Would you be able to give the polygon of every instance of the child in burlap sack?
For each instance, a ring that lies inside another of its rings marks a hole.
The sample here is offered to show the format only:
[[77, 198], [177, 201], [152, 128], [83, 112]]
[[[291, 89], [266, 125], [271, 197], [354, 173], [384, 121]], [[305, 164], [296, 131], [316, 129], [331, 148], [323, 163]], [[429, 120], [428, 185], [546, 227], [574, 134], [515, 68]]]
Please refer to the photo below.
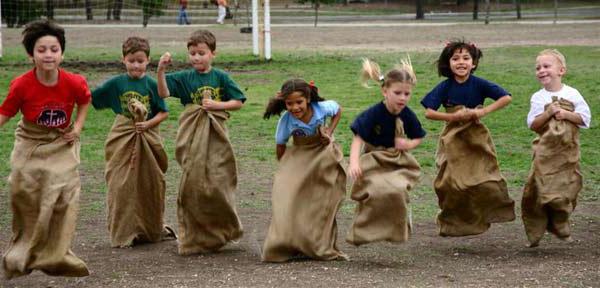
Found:
[[559, 51], [552, 49], [547, 49], [540, 52], [536, 59], [536, 76], [543, 88], [532, 95], [531, 100], [531, 105], [527, 120], [528, 127], [537, 133], [538, 137], [533, 140], [533, 157], [531, 171], [526, 185], [523, 192], [522, 205], [522, 217], [530, 247], [537, 247], [546, 230], [554, 234], [561, 240], [572, 241], [569, 218], [577, 203], [577, 196], [583, 184], [579, 163], [580, 156], [579, 143], [579, 128], [590, 128], [591, 114], [588, 105], [580, 93], [575, 89], [561, 82], [567, 70], [565, 58]]
[[[439, 75], [449, 78], [440, 83], [423, 98], [421, 103], [426, 110], [425, 117], [432, 120], [445, 121], [445, 126], [440, 136], [436, 156], [436, 165], [439, 173], [434, 181], [434, 188], [439, 200], [440, 213], [437, 218], [440, 236], [462, 236], [479, 234], [488, 230], [491, 223], [514, 221], [514, 201], [509, 198], [506, 182], [500, 171], [493, 142], [489, 131], [482, 121], [483, 117], [509, 104], [512, 98], [508, 92], [498, 85], [482, 78], [472, 75], [478, 66], [482, 53], [473, 43], [467, 43], [462, 40], [457, 40], [447, 44], [440, 55], [437, 64]], [[484, 107], [485, 97], [496, 101]], [[443, 105], [446, 112], [436, 111]]]
[[[334, 100], [327, 101], [320, 96], [317, 88], [312, 81], [308, 83], [301, 79], [292, 79], [285, 82], [276, 96], [270, 99], [264, 114], [265, 120], [286, 110], [279, 120], [276, 132], [276, 155], [280, 165], [274, 177], [272, 193], [272, 218], [264, 244], [261, 259], [268, 262], [283, 262], [298, 256], [324, 260], [347, 259], [346, 255], [336, 247], [337, 231], [336, 216], [345, 194], [346, 175], [341, 163], [343, 155], [338, 144], [334, 142], [333, 134], [341, 116], [341, 108]], [[294, 144], [290, 147], [285, 146], [291, 136]], [[331, 118], [329, 126], [325, 126], [327, 118]]]
[[[65, 37], [63, 28], [45, 19], [28, 24], [23, 31], [23, 43], [34, 68], [11, 81], [8, 95], [0, 107], [0, 127], [20, 111], [23, 115], [16, 128], [14, 146], [11, 156], [11, 172], [8, 179], [13, 217], [12, 227], [13, 235], [2, 261], [5, 278], [9, 278], [29, 274], [35, 269], [50, 275], [80, 277], [90, 275], [86, 264], [70, 250], [71, 242], [75, 230], [80, 190], [81, 186], [78, 168], [80, 161], [80, 144], [79, 137], [85, 121], [90, 99], [90, 94], [85, 78], [80, 75], [70, 73], [60, 68], [65, 48]], [[71, 125], [71, 115], [77, 105], [77, 117]]]
[[164, 176], [168, 166], [168, 161], [157, 126], [168, 117], [168, 110], [164, 101], [158, 94], [156, 81], [145, 73], [150, 60], [149, 56], [150, 50], [149, 42], [144, 38], [133, 36], [125, 40], [122, 46], [123, 61], [127, 73], [113, 77], [92, 91], [92, 103], [95, 109], [111, 108], [117, 116], [105, 143], [105, 158], [106, 162], [105, 175], [108, 188], [107, 199], [108, 213], [108, 226], [112, 247], [129, 247], [137, 243], [150, 242], [157, 242], [163, 239], [174, 239], [175, 235], [170, 227], [163, 225], [165, 191], [166, 187]]
[[179, 125], [176, 141], [176, 159], [183, 171], [179, 187], [177, 211], [179, 226], [179, 254], [184, 255], [216, 251], [229, 242], [241, 238], [243, 233], [242, 226], [236, 210], [235, 199], [235, 192], [237, 188], [237, 168], [233, 150], [225, 123], [229, 116], [228, 110], [239, 110], [246, 98], [238, 86], [227, 73], [212, 66], [212, 62], [215, 56], [216, 42], [215, 36], [206, 29], [193, 32], [187, 43], [188, 58], [193, 68], [165, 75], [166, 68], [171, 61], [171, 55], [167, 52], [161, 56], [158, 67], [158, 92], [161, 97], [176, 96], [185, 107], [179, 118]]
[[[408, 193], [418, 182], [420, 174], [420, 165], [409, 152], [420, 144], [426, 133], [413, 111], [407, 106], [416, 82], [416, 77], [409, 59], [403, 60], [400, 65], [382, 75], [378, 63], [364, 59], [362, 68], [363, 84], [372, 79], [380, 85], [384, 100], [363, 111], [352, 123], [351, 129], [354, 134], [350, 153], [349, 174], [354, 179], [351, 198], [358, 202], [355, 218], [346, 240], [355, 246], [378, 241], [404, 242], [408, 239], [412, 229]], [[361, 148], [364, 152], [361, 156]]]

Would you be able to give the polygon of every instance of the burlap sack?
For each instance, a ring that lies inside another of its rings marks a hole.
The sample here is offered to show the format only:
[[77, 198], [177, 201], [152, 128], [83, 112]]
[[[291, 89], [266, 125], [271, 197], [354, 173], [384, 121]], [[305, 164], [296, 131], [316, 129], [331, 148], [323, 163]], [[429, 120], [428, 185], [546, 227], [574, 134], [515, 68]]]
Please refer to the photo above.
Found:
[[142, 133], [136, 133], [135, 123], [145, 121], [147, 113], [146, 106], [133, 98], [129, 104], [129, 109], [134, 118], [133, 120], [121, 115], [117, 116], [105, 143], [105, 156], [106, 164], [105, 173], [108, 189], [107, 197], [108, 211], [108, 226], [111, 238], [111, 247], [127, 247], [137, 243], [160, 241], [163, 237], [174, 236], [169, 227], [163, 226], [164, 202], [166, 186], [164, 176], [168, 166], [167, 156], [162, 144], [158, 126], [149, 129]]
[[[440, 136], [436, 156], [436, 164], [438, 168], [438, 174], [434, 182], [434, 188], [438, 197], [438, 203], [441, 210], [437, 217], [437, 221], [440, 236], [462, 236], [479, 234], [488, 230], [491, 223], [495, 223], [513, 221], [515, 217], [514, 210], [514, 201], [508, 197], [507, 185], [500, 172], [495, 149], [489, 131], [480, 121], [467, 121], [465, 122], [448, 122]], [[446, 109], [450, 113], [465, 108], [464, 105]]]
[[[346, 239], [348, 243], [358, 246], [364, 244], [379, 241], [404, 242], [408, 240], [412, 228], [411, 224], [408, 192], [418, 183], [420, 175], [420, 167], [417, 161], [410, 153], [398, 150], [394, 148], [374, 147], [365, 142], [365, 152], [360, 158], [360, 166], [363, 173], [362, 177], [353, 183], [351, 198], [358, 203], [354, 220]], [[402, 120], [396, 119], [396, 137], [405, 137]]]
[[322, 260], [347, 259], [346, 255], [336, 247], [337, 231], [336, 216], [345, 195], [346, 173], [340, 162], [343, 157], [339, 145], [328, 138], [322, 144], [320, 132], [313, 136], [307, 137], [294, 137], [294, 146], [288, 147], [280, 161], [279, 166], [274, 178], [272, 194], [272, 216], [270, 226], [263, 247], [262, 260], [269, 262], [284, 262], [295, 256], [306, 256], [316, 259]]
[[80, 163], [80, 144], [78, 140], [73, 144], [66, 143], [58, 129], [49, 129], [21, 119], [15, 132], [15, 140], [11, 158], [11, 170], [9, 181], [13, 216], [12, 229], [13, 235], [3, 259], [3, 267], [6, 277], [10, 278], [31, 273], [34, 268], [50, 275], [79, 277], [89, 275], [86, 264], [69, 249], [75, 229], [80, 189], [80, 181], [78, 168]]
[[[532, 142], [533, 158], [531, 170], [527, 183], [524, 189], [522, 201], [522, 217], [528, 239], [533, 244], [537, 243], [543, 236], [546, 230], [561, 238], [570, 237], [570, 223], [569, 218], [577, 203], [577, 196], [582, 187], [582, 177], [579, 165], [580, 152], [579, 147], [579, 128], [571, 122], [566, 120], [557, 120], [553, 118], [542, 128], [541, 134]], [[567, 100], [562, 99], [558, 100], [553, 101], [558, 101], [561, 107], [569, 111], [574, 111], [574, 105]]]
[[182, 176], [179, 188], [177, 216], [179, 225], [179, 254], [184, 255], [216, 251], [229, 242], [239, 239], [243, 234], [242, 226], [236, 211], [235, 196], [237, 185], [237, 171], [235, 158], [226, 127], [225, 122], [228, 118], [228, 113], [224, 111], [205, 111], [201, 106], [194, 104], [188, 104], [179, 118], [179, 127], [176, 142], [176, 158], [182, 169]]

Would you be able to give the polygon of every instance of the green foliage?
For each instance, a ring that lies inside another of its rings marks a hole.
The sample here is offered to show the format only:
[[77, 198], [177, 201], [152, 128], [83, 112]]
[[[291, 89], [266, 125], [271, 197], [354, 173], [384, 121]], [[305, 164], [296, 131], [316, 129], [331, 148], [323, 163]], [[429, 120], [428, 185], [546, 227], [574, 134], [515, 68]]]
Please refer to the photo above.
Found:
[[41, 1], [29, 0], [1, 0], [1, 15], [2, 19], [7, 25], [7, 27], [11, 28], [16, 26], [19, 27], [29, 22], [40, 18], [44, 11], [42, 5]]
[[163, 13], [162, 8], [163, 10], [166, 6], [163, 0], [138, 0], [138, 5], [142, 8], [144, 15], [148, 15], [149, 17], [154, 16], [160, 17]]

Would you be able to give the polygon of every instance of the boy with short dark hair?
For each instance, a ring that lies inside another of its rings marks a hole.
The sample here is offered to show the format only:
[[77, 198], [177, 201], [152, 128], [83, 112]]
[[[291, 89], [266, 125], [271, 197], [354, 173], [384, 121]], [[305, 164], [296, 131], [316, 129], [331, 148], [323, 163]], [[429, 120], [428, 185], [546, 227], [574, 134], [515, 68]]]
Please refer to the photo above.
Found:
[[237, 187], [237, 169], [234, 155], [225, 123], [229, 116], [228, 110], [239, 110], [246, 99], [243, 93], [227, 73], [211, 66], [216, 53], [216, 39], [210, 31], [198, 30], [191, 35], [187, 44], [189, 61], [193, 68], [165, 75], [166, 66], [171, 62], [171, 55], [167, 52], [161, 57], [158, 67], [158, 92], [161, 97], [173, 96], [178, 98], [185, 107], [179, 119], [179, 126], [176, 142], [176, 158], [183, 171], [178, 195], [179, 251], [182, 255], [215, 251], [221, 248], [228, 242], [238, 240], [244, 232], [235, 208], [235, 191]]
[[137, 243], [160, 241], [164, 237], [175, 237], [174, 232], [167, 226], [163, 226], [164, 202], [166, 188], [164, 176], [168, 166], [167, 156], [159, 132], [158, 125], [168, 117], [168, 109], [163, 99], [158, 96], [156, 81], [146, 74], [146, 68], [150, 61], [150, 47], [148, 41], [144, 38], [133, 36], [125, 40], [122, 46], [123, 61], [127, 72], [111, 78], [92, 92], [92, 103], [96, 109], [111, 108], [117, 115], [105, 144], [105, 154], [106, 164], [105, 173], [108, 189], [107, 197], [108, 211], [108, 224], [112, 247], [130, 247]]
[[[65, 48], [64, 28], [46, 20], [40, 20], [28, 24], [23, 31], [23, 44], [34, 65], [33, 69], [17, 77], [11, 82], [8, 95], [0, 106], [0, 127], [20, 111], [23, 115], [16, 128], [14, 146], [11, 156], [11, 170], [9, 182], [13, 215], [12, 236], [10, 244], [3, 257], [3, 270], [7, 278], [25, 275], [36, 269], [50, 275], [80, 277], [90, 275], [86, 264], [69, 249], [75, 229], [81, 184], [78, 169], [80, 161], [80, 146], [79, 137], [85, 121], [90, 99], [90, 94], [85, 78], [80, 75], [68, 72], [60, 68]], [[71, 125], [71, 115], [77, 105], [77, 117]]]

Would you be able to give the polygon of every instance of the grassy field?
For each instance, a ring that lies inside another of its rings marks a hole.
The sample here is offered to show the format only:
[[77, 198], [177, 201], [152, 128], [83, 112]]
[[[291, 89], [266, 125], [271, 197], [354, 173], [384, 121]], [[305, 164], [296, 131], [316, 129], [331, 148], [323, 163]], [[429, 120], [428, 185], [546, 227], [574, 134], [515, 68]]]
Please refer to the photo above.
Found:
[[[257, 62], [251, 56], [220, 54], [215, 66], [228, 69], [249, 97], [242, 111], [234, 112], [229, 124], [233, 144], [242, 168], [256, 166], [275, 167], [273, 135], [277, 120], [262, 121], [264, 105], [286, 79], [296, 77], [314, 80], [325, 98], [338, 101], [344, 109], [343, 115], [336, 136], [347, 157], [352, 136], [348, 126], [357, 114], [383, 98], [378, 89], [365, 89], [357, 82], [361, 56], [369, 56], [388, 70], [403, 54], [355, 55], [351, 53], [316, 54], [305, 52], [290, 54], [275, 54], [274, 61], [267, 63]], [[541, 47], [486, 49], [477, 75], [496, 82], [512, 93], [513, 101], [509, 107], [485, 118], [484, 122], [491, 131], [497, 148], [501, 169], [508, 181], [512, 196], [518, 198], [527, 175], [530, 163], [530, 143], [535, 134], [526, 128], [525, 120], [529, 107], [529, 96], [539, 88], [533, 74], [534, 56]], [[435, 174], [434, 156], [438, 135], [442, 128], [442, 123], [426, 120], [423, 116], [424, 109], [419, 104], [420, 99], [442, 79], [437, 77], [434, 63], [438, 53], [412, 53], [411, 57], [419, 80], [409, 105], [418, 115], [428, 133], [422, 145], [413, 152], [425, 171], [423, 180], [414, 193], [416, 202], [415, 213], [418, 218], [432, 218], [437, 210], [435, 198], [431, 188], [431, 179]], [[103, 144], [113, 119], [112, 112], [91, 110], [82, 137], [82, 172], [96, 177], [84, 177], [84, 193], [104, 193], [103, 170]], [[599, 104], [600, 87], [597, 86], [595, 60], [600, 58], [600, 49], [576, 47], [558, 47], [567, 57], [569, 70], [564, 82], [578, 89], [586, 99], [593, 112]], [[593, 120], [591, 129], [581, 131], [581, 162], [585, 181], [581, 201], [599, 201], [600, 194], [600, 153], [593, 144], [600, 142], [597, 122]], [[72, 50], [66, 54], [65, 65], [68, 69], [81, 73], [87, 77], [92, 88], [108, 77], [121, 71], [121, 67], [107, 53]], [[20, 48], [8, 48], [1, 65], [4, 72], [0, 77], [0, 95], [4, 98], [7, 93], [10, 79], [30, 68]], [[19, 117], [15, 117], [0, 130], [0, 174], [4, 180], [10, 171], [9, 157], [12, 146], [14, 128]], [[173, 158], [173, 142], [177, 127], [177, 119], [182, 107], [174, 98], [168, 100], [172, 115], [161, 127], [169, 156]], [[2, 226], [7, 225], [9, 217], [8, 200], [3, 198], [0, 216]], [[68, 63], [105, 63], [91, 67], [72, 66]], [[185, 53], [176, 53], [179, 66], [185, 66]], [[177, 177], [168, 177], [170, 190], [177, 185]], [[1, 181], [0, 187], [2, 191], [8, 192], [6, 181]], [[259, 177], [271, 177], [272, 173], [265, 173]], [[177, 165], [171, 160], [171, 170]], [[240, 186], [253, 184], [241, 182]], [[154, 59], [158, 59], [160, 55], [153, 55]], [[270, 191], [257, 191], [264, 194]]]

